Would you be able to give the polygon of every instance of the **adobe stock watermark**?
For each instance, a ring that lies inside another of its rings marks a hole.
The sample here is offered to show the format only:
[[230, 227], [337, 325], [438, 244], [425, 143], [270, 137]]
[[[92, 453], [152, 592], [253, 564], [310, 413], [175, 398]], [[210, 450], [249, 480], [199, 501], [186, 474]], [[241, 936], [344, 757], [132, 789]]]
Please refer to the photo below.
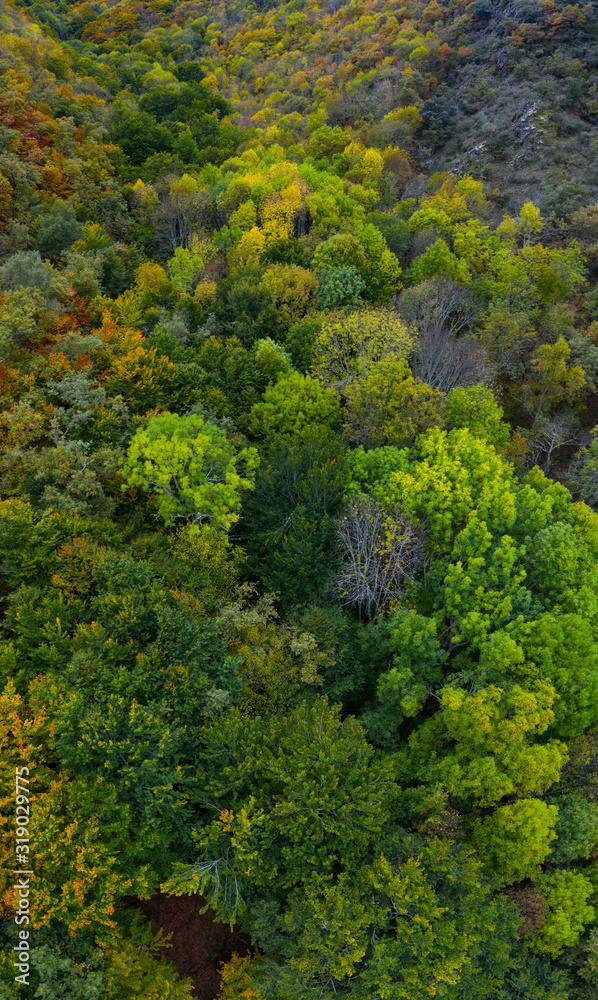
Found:
[[15, 877], [14, 887], [17, 897], [15, 923], [19, 928], [19, 943], [14, 946], [14, 964], [19, 973], [15, 977], [16, 982], [27, 985], [29, 981], [29, 967], [30, 945], [28, 928], [30, 921], [30, 886], [31, 878], [34, 874], [31, 868], [30, 834], [29, 829], [30, 816], [29, 799], [29, 768], [25, 766], [15, 768], [15, 796], [16, 806], [15, 819], [16, 831], [15, 854], [17, 869], [13, 870]]

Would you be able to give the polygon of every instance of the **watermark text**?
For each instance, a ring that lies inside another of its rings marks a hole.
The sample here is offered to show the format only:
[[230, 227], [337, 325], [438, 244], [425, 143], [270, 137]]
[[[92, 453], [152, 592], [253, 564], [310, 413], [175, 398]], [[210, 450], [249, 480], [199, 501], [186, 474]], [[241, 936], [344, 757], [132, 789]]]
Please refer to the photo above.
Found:
[[15, 800], [16, 804], [15, 817], [15, 859], [17, 867], [14, 871], [16, 900], [15, 924], [19, 927], [19, 943], [14, 946], [14, 964], [19, 973], [14, 977], [17, 982], [28, 985], [29, 979], [29, 948], [30, 900], [31, 879], [35, 873], [31, 870], [31, 841], [29, 827], [30, 820], [29, 775], [29, 767], [21, 766], [15, 768]]

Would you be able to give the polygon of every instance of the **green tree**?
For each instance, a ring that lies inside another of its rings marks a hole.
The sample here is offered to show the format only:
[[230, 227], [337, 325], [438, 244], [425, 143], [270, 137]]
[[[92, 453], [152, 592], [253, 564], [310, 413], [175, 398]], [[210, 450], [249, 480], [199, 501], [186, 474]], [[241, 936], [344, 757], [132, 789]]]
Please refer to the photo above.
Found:
[[401, 359], [387, 358], [371, 364], [362, 378], [351, 383], [344, 390], [346, 405], [344, 413], [346, 432], [350, 440], [369, 448], [387, 445], [398, 446], [410, 446], [421, 433], [442, 423], [442, 405], [443, 395], [412, 375], [405, 360]]
[[320, 309], [327, 311], [340, 308], [353, 309], [362, 304], [361, 293], [365, 287], [365, 283], [354, 267], [346, 265], [334, 267], [320, 267], [317, 272], [318, 285], [316, 300]]
[[405, 359], [410, 352], [413, 342], [411, 334], [399, 316], [390, 310], [369, 308], [355, 311], [349, 315], [330, 315], [322, 325], [317, 335], [314, 349], [313, 372], [324, 384], [331, 385], [340, 392], [354, 380], [365, 376], [370, 365], [388, 358], [397, 361]]
[[263, 402], [254, 405], [251, 411], [251, 426], [253, 433], [260, 437], [275, 436], [293, 436], [309, 430], [321, 428], [332, 429], [340, 424], [340, 404], [334, 389], [323, 387], [319, 381], [308, 375], [292, 372], [266, 388]]
[[334, 879], [313, 871], [300, 889], [291, 892], [283, 921], [287, 935], [277, 956], [270, 946], [261, 962], [245, 965], [245, 975], [238, 980], [237, 995], [275, 1000], [283, 996], [293, 1000], [306, 997], [347, 995], [364, 1000], [373, 996], [387, 996], [410, 1000], [437, 996], [440, 989], [451, 995], [470, 966], [496, 936], [504, 907], [492, 901], [478, 864], [465, 853], [437, 840], [413, 845], [411, 854], [407, 845], [381, 853], [357, 873], [342, 872]]
[[[520, 644], [527, 664], [532, 665], [553, 684], [558, 696], [554, 706], [554, 721], [550, 728], [551, 732], [564, 738], [568, 738], [581, 732], [595, 721], [595, 699], [598, 695], [598, 651], [590, 622], [578, 614], [545, 613], [528, 626]], [[546, 563], [551, 556], [555, 563], [555, 575], [562, 574], [565, 568], [557, 562], [556, 545], [547, 546]], [[569, 575], [569, 581], [565, 580], [563, 590], [574, 584]], [[572, 548], [575, 552], [575, 539], [571, 538]]]
[[[138, 486], [155, 496], [158, 513], [168, 526], [181, 520], [198, 530], [203, 526], [209, 530], [226, 531], [238, 520], [242, 491], [253, 487], [255, 470], [260, 462], [255, 448], [246, 448], [238, 452], [227, 440], [224, 432], [197, 414], [180, 417], [176, 414], [166, 414], [150, 419], [145, 429], [138, 430], [131, 442], [121, 468], [126, 482], [122, 488]], [[238, 461], [245, 469], [244, 476], [237, 468]]]
[[559, 794], [555, 801], [558, 806], [559, 814], [555, 830], [558, 840], [552, 844], [551, 853], [551, 860], [556, 863], [566, 863], [581, 858], [588, 858], [594, 846], [598, 841], [598, 805], [578, 794]]
[[392, 762], [377, 758], [358, 723], [352, 718], [340, 722], [340, 708], [319, 697], [310, 704], [304, 702], [284, 717], [247, 718], [235, 709], [225, 711], [203, 734], [206, 767], [205, 800], [218, 815], [196, 835], [201, 857], [191, 866], [178, 866], [165, 888], [179, 894], [201, 891], [220, 917], [233, 922], [238, 916], [260, 946], [273, 952], [286, 938], [284, 908], [289, 894], [315, 875], [325, 880], [336, 870], [357, 872], [388, 816], [393, 792]]
[[44, 586], [58, 567], [57, 552], [64, 543], [72, 543], [74, 538], [86, 536], [90, 542], [96, 540], [107, 545], [118, 544], [118, 526], [106, 520], [96, 522], [80, 516], [49, 510], [41, 514], [33, 508], [31, 504], [20, 498], [0, 501], [0, 570], [5, 593], [17, 590], [22, 584]]
[[182, 293], [192, 294], [202, 273], [205, 262], [204, 258], [194, 247], [190, 249], [180, 246], [175, 249], [173, 258], [169, 260], [168, 265], [173, 288]]
[[257, 475], [254, 491], [246, 494], [243, 506], [243, 517], [239, 523], [241, 541], [248, 554], [247, 569], [261, 580], [268, 589], [280, 592], [283, 606], [287, 608], [311, 602], [316, 595], [323, 595], [335, 567], [335, 541], [334, 518], [342, 501], [346, 480], [346, 450], [339, 438], [321, 427], [276, 443], [263, 462]]
[[381, 304], [387, 302], [400, 291], [401, 286], [400, 277], [402, 272], [396, 256], [390, 251], [381, 232], [373, 224], [369, 223], [355, 228], [351, 234], [344, 233], [333, 236], [316, 248], [312, 265], [316, 271], [321, 268], [353, 268], [360, 276], [365, 284], [362, 295], [365, 300], [374, 304]]
[[554, 829], [558, 814], [558, 808], [535, 798], [523, 798], [513, 803], [501, 806], [488, 818], [481, 821], [477, 824], [472, 837], [473, 842], [486, 870], [495, 872], [503, 884], [508, 885], [526, 878], [537, 878], [541, 865], [551, 852], [550, 844], [557, 837]]
[[426, 127], [425, 135], [435, 149], [440, 148], [448, 139], [455, 125], [457, 108], [449, 97], [437, 96], [426, 101], [421, 110], [421, 114]]
[[[176, 1000], [191, 1000], [192, 980], [179, 978], [172, 964], [160, 954], [161, 949], [171, 947], [169, 940], [160, 932], [154, 937], [149, 929], [136, 922], [129, 935], [122, 933], [111, 949], [85, 947], [81, 939], [68, 943], [42, 944], [30, 950], [30, 989], [34, 989], [39, 997], [56, 998], [63, 1000], [88, 1000], [92, 996], [101, 1000], [132, 1000], [142, 995], [148, 1000], [162, 1000], [166, 997]], [[16, 983], [14, 992], [3, 992], [3, 1000], [17, 1000], [20, 992]]]
[[449, 430], [466, 426], [470, 431], [486, 440], [498, 450], [503, 450], [509, 438], [509, 425], [503, 421], [503, 410], [498, 404], [491, 390], [483, 386], [474, 386], [467, 388], [454, 388], [448, 393], [444, 403], [443, 414], [446, 425]]
[[375, 644], [382, 654], [382, 662], [385, 667], [391, 656], [391, 668], [379, 674], [376, 686], [376, 706], [363, 714], [362, 718], [370, 739], [380, 746], [395, 746], [398, 741], [398, 730], [405, 719], [418, 715], [430, 692], [438, 685], [441, 677], [440, 668], [446, 657], [438, 636], [438, 622], [411, 609], [399, 608], [377, 622]]
[[594, 427], [592, 431], [592, 440], [589, 446], [581, 448], [576, 454], [570, 466], [567, 481], [569, 487], [576, 496], [595, 509], [598, 505], [598, 428]]
[[410, 244], [410, 234], [408, 224], [394, 213], [376, 211], [368, 213], [366, 221], [374, 225], [382, 234], [389, 248], [397, 257], [402, 264]]
[[410, 284], [416, 284], [438, 275], [443, 275], [460, 284], [468, 284], [471, 280], [471, 275], [465, 261], [458, 258], [449, 248], [445, 240], [439, 237], [411, 266], [407, 274]]
[[[439, 781], [455, 796], [464, 799], [471, 795], [482, 808], [495, 805], [507, 796], [525, 797], [536, 794], [540, 795], [558, 782], [561, 769], [567, 758], [565, 745], [555, 740], [542, 744], [532, 742], [532, 738], [545, 732], [554, 716], [551, 709], [556, 694], [550, 684], [546, 682], [534, 691], [525, 690], [516, 684], [508, 693], [495, 686], [486, 687], [473, 694], [455, 687], [445, 686], [440, 693], [441, 710], [410, 739], [413, 754], [417, 755], [419, 747], [430, 762], [425, 764], [427, 780]], [[452, 750], [442, 753], [442, 745], [450, 745]]]
[[55, 261], [59, 260], [60, 256], [71, 247], [81, 234], [81, 230], [74, 207], [67, 202], [61, 202], [55, 201], [40, 217], [36, 226], [35, 244], [42, 257]]
[[524, 384], [524, 402], [526, 408], [536, 422], [542, 412], [550, 412], [565, 402], [572, 403], [578, 399], [586, 384], [585, 373], [579, 365], [570, 365], [571, 349], [563, 336], [554, 345], [544, 344], [536, 350], [532, 363], [532, 372]]
[[194, 748], [183, 726], [171, 726], [159, 708], [153, 710], [134, 701], [128, 706], [124, 696], [109, 696], [89, 705], [87, 695], [79, 694], [68, 700], [57, 719], [57, 751], [62, 765], [75, 775], [99, 773], [117, 789], [120, 803], [127, 803], [131, 811], [131, 828], [136, 830], [135, 836], [151, 850], [154, 866], [164, 872], [168, 870], [169, 850], [176, 840], [179, 857], [184, 844], [189, 851], [188, 823], [190, 816], [189, 800], [193, 795], [188, 762]]
[[113, 125], [111, 132], [111, 138], [120, 148], [135, 166], [143, 164], [145, 160], [153, 154], [163, 152], [169, 152], [172, 148], [173, 138], [168, 128], [158, 123], [152, 115], [144, 111], [136, 112], [129, 112], [122, 109]]
[[50, 298], [54, 292], [58, 290], [59, 278], [57, 273], [47, 260], [43, 260], [38, 251], [22, 251], [14, 254], [6, 261], [0, 269], [0, 287], [5, 291], [15, 290], [21, 287], [34, 288], [46, 298]]
[[587, 924], [593, 921], [595, 910], [587, 901], [594, 891], [593, 885], [581, 872], [567, 871], [557, 871], [537, 876], [533, 882], [542, 894], [548, 906], [548, 911], [537, 934], [529, 942], [530, 947], [534, 952], [557, 957], [565, 948], [576, 944]]

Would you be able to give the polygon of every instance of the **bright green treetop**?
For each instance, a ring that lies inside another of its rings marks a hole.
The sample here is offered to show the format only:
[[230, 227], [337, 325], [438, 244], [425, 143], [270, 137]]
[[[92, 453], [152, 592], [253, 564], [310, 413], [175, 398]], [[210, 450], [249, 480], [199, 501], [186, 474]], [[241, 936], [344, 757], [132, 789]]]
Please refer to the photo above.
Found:
[[310, 428], [332, 428], [340, 424], [340, 406], [338, 398], [333, 389], [323, 387], [318, 380], [309, 376], [294, 372], [267, 387], [264, 394], [264, 400], [253, 407], [251, 412], [252, 428], [257, 435], [264, 436], [269, 435], [292, 436]]
[[[166, 413], [150, 419], [146, 427], [138, 431], [133, 438], [122, 466], [122, 472], [125, 482], [122, 488], [137, 486], [155, 496], [158, 513], [168, 526], [182, 521], [198, 531], [200, 527], [227, 532], [238, 519], [242, 491], [253, 487], [255, 471], [260, 461], [256, 449], [246, 448], [239, 452], [227, 441], [224, 431], [208, 422], [201, 416], [193, 414], [181, 417], [176, 414]], [[244, 466], [244, 475], [237, 469], [237, 462]]]

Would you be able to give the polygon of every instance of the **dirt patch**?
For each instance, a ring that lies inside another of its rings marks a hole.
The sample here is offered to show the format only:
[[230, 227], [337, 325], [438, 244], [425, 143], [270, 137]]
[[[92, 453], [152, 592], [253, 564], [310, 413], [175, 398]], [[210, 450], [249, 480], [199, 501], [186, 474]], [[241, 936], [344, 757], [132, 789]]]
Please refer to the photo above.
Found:
[[171, 941], [172, 947], [163, 950], [164, 957], [174, 964], [180, 976], [192, 978], [194, 985], [194, 995], [200, 1000], [214, 1000], [218, 995], [220, 988], [219, 966], [230, 959], [233, 953], [245, 955], [249, 949], [250, 939], [236, 928], [231, 931], [230, 927], [214, 919], [213, 911], [209, 909], [203, 914], [199, 912], [205, 905], [205, 900], [200, 896], [185, 896], [179, 897], [157, 894], [137, 904], [146, 917], [150, 919], [153, 934], [161, 928], [165, 934], [172, 933]]

